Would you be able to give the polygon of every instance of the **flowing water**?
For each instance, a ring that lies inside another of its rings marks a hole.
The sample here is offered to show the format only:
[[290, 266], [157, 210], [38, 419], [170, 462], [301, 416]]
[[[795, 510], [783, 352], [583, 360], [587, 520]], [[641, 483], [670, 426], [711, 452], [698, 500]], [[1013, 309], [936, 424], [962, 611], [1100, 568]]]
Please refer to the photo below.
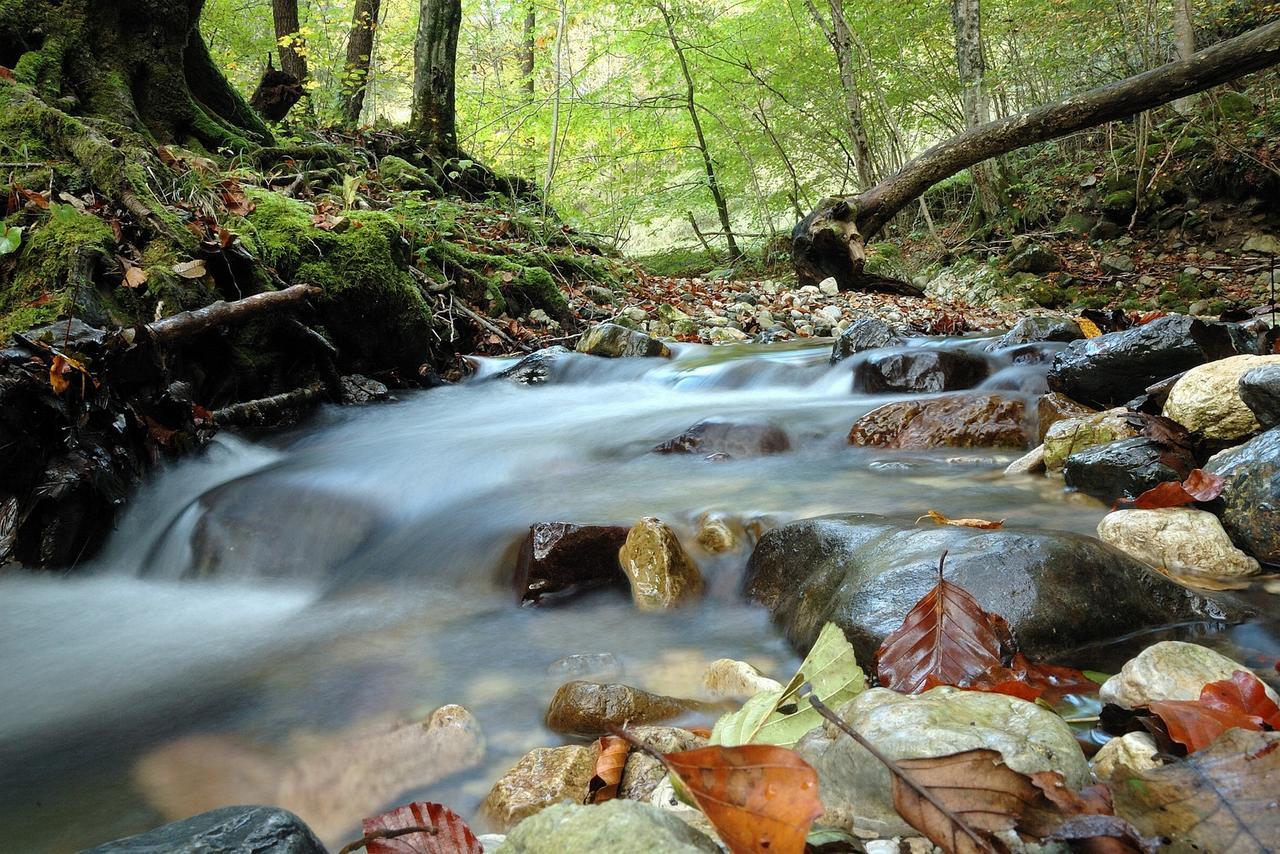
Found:
[[[461, 703], [477, 716], [488, 746], [481, 765], [427, 785], [411, 779], [381, 807], [415, 798], [439, 799], [472, 816], [491, 783], [529, 748], [563, 742], [540, 721], [554, 688], [569, 678], [594, 677], [676, 694], [696, 691], [704, 664], [720, 657], [746, 658], [783, 679], [797, 662], [762, 610], [741, 600], [739, 584], [750, 546], [716, 557], [693, 545], [694, 524], [707, 511], [768, 525], [806, 516], [848, 511], [988, 517], [1026, 525], [1091, 533], [1106, 508], [1065, 494], [1051, 480], [1000, 476], [1011, 455], [988, 452], [908, 453], [849, 447], [844, 438], [858, 416], [891, 398], [853, 394], [849, 362], [828, 365], [829, 344], [718, 347], [680, 346], [672, 360], [565, 358], [549, 384], [527, 388], [490, 377], [510, 363], [486, 360], [462, 386], [405, 395], [393, 405], [326, 411], [304, 429], [264, 444], [222, 436], [205, 454], [162, 472], [138, 494], [103, 556], [70, 578], [13, 572], [0, 577], [0, 850], [67, 851], [148, 828], [176, 815], [250, 799], [290, 758], [343, 743], [342, 736], [395, 719], [421, 719], [442, 704]], [[603, 592], [553, 608], [520, 609], [511, 588], [511, 571], [522, 535], [537, 521], [629, 524], [654, 515], [674, 525], [703, 569], [709, 587], [702, 603], [667, 614], [638, 613], [618, 592]], [[767, 420], [787, 430], [794, 449], [770, 458], [717, 461], [647, 451], [704, 418]], [[1014, 365], [997, 353], [988, 386], [1033, 395], [1043, 388], [1043, 365]], [[1218, 640], [1275, 653], [1274, 636], [1255, 625]], [[361, 813], [332, 817], [331, 845], [355, 835]], [[981, 351], [985, 339], [913, 342]]]

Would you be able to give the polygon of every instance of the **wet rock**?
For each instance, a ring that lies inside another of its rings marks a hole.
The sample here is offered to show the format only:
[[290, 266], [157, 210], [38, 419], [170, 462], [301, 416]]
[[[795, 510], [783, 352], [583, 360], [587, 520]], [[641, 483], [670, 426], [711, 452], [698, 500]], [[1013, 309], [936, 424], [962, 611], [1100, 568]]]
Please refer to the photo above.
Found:
[[555, 748], [539, 748], [528, 753], [492, 787], [482, 806], [482, 810], [493, 826], [503, 833], [524, 819], [554, 804], [564, 802], [580, 804], [586, 800], [590, 780], [594, 773], [596, 750], [591, 747], [571, 745]]
[[561, 734], [592, 738], [610, 734], [610, 726], [621, 726], [625, 724], [650, 724], [672, 719], [697, 707], [695, 703], [652, 693], [624, 684], [604, 684], [582, 681], [573, 681], [561, 686], [552, 699], [546, 717], [547, 727]]
[[988, 376], [989, 371], [986, 359], [963, 352], [942, 350], [911, 350], [903, 352], [891, 352], [871, 355], [855, 366], [853, 374], [853, 391], [869, 393], [904, 392], [933, 393], [972, 388]]
[[1005, 617], [1029, 655], [1047, 655], [1136, 631], [1206, 616], [1221, 618], [1234, 616], [1140, 564], [1129, 556], [1093, 538], [1071, 533], [1011, 527], [990, 531], [950, 526], [916, 527], [912, 519], [852, 513], [798, 521], [765, 534], [750, 557], [744, 586], [750, 598], [767, 606], [795, 649], [806, 652], [827, 620], [841, 625], [862, 662], [870, 662], [883, 637], [898, 627], [909, 609], [935, 585], [939, 556], [947, 549], [946, 577], [969, 591], [983, 607]]
[[1103, 518], [1098, 527], [1098, 536], [1105, 541], [1150, 566], [1162, 566], [1177, 574], [1224, 576], [1249, 576], [1261, 571], [1258, 562], [1235, 547], [1216, 516], [1205, 511], [1183, 507], [1147, 510], [1135, 509], [1116, 511]]
[[1060, 270], [1062, 265], [1059, 257], [1046, 247], [1038, 243], [1030, 243], [1018, 251], [1010, 253], [1007, 259], [1006, 269], [1011, 273], [1024, 273], [1043, 274]]
[[1224, 506], [1222, 518], [1225, 529], [1238, 546], [1264, 563], [1280, 564], [1280, 427], [1275, 427], [1242, 445], [1222, 452], [1213, 457], [1205, 467], [1207, 471], [1228, 477], [1229, 481], [1222, 495]]
[[1094, 414], [1096, 410], [1078, 403], [1059, 393], [1050, 392], [1039, 397], [1037, 406], [1038, 436], [1041, 442], [1045, 442], [1048, 429], [1058, 421]]
[[580, 353], [611, 358], [626, 357], [670, 357], [670, 349], [662, 342], [645, 334], [614, 323], [603, 323], [589, 329], [579, 340], [576, 349]]
[[848, 436], [849, 444], [906, 449], [920, 449], [940, 447], [990, 447], [1025, 448], [1030, 443], [1022, 399], [993, 394], [949, 395], [921, 401], [912, 400], [889, 403], [870, 411], [855, 422]]
[[267, 806], [232, 806], [213, 810], [162, 826], [147, 832], [88, 849], [81, 854], [248, 854], [326, 854], [325, 848], [306, 825], [295, 815], [285, 810]]
[[600, 805], [590, 806], [565, 804], [553, 806], [522, 822], [510, 832], [495, 854], [566, 854], [570, 852], [591, 852], [595, 854], [648, 854], [652, 852], [669, 852], [673, 854], [719, 854], [720, 846], [673, 815], [650, 805], [628, 800], [612, 800]]
[[341, 397], [343, 403], [349, 405], [364, 405], [369, 403], [388, 400], [391, 396], [387, 386], [377, 381], [359, 374], [340, 377]]
[[834, 364], [854, 354], [872, 349], [902, 346], [905, 342], [905, 336], [897, 329], [879, 318], [869, 315], [863, 315], [854, 320], [841, 334], [834, 343], [829, 363]]
[[714, 328], [710, 331], [709, 338], [712, 344], [727, 344], [740, 343], [750, 340], [750, 336], [740, 330], [729, 326]]
[[548, 597], [559, 599], [590, 588], [611, 585], [624, 585], [628, 582], [618, 558], [618, 552], [626, 540], [628, 529], [621, 526], [584, 526], [562, 522], [532, 524], [521, 549], [515, 572], [515, 587], [522, 602], [537, 604]]
[[1237, 355], [1257, 353], [1257, 340], [1236, 324], [1215, 322], [1174, 314], [1131, 329], [1073, 342], [1056, 357], [1048, 375], [1049, 387], [1085, 404], [1105, 406], [1118, 405], [1142, 393], [1147, 386], [1206, 362]]
[[694, 425], [679, 435], [654, 447], [652, 452], [667, 454], [673, 453], [707, 455], [717, 453], [723, 453], [735, 458], [755, 457], [790, 451], [790, 440], [784, 431], [771, 424], [760, 422], [705, 420]]
[[1252, 412], [1262, 428], [1267, 429], [1280, 424], [1280, 365], [1270, 364], [1253, 368], [1240, 377], [1238, 392], [1241, 399]]
[[1093, 496], [1107, 503], [1113, 503], [1122, 498], [1134, 498], [1163, 482], [1184, 480], [1197, 463], [1186, 449], [1167, 445], [1141, 436], [1091, 447], [1073, 454], [1066, 459], [1063, 470], [1064, 481], [1068, 487]]
[[985, 349], [992, 351], [1022, 345], [1049, 341], [1054, 342], [1069, 342], [1084, 338], [1083, 333], [1075, 319], [1064, 315], [1028, 315], [1018, 320], [1010, 330], [989, 344]]
[[1256, 368], [1270, 368], [1280, 377], [1280, 356], [1258, 356], [1242, 355], [1211, 362], [1189, 370], [1172, 388], [1164, 405], [1164, 415], [1178, 422], [1190, 430], [1199, 432], [1210, 439], [1233, 440], [1252, 434], [1260, 428], [1259, 421], [1241, 396], [1242, 378]]
[[1132, 777], [1137, 772], [1160, 767], [1163, 763], [1158, 757], [1158, 749], [1153, 737], [1145, 732], [1131, 732], [1119, 737], [1113, 738], [1101, 747], [1091, 762], [1095, 776], [1101, 781], [1106, 781], [1121, 775], [1125, 778]]
[[703, 685], [712, 695], [725, 697], [748, 698], [762, 692], [780, 690], [783, 686], [775, 680], [761, 674], [758, 669], [746, 662], [727, 658], [717, 660], [709, 665], [703, 677]]
[[739, 544], [739, 538], [734, 529], [725, 518], [709, 514], [703, 514], [698, 520], [696, 540], [700, 546], [710, 552], [719, 554], [731, 551], [737, 548]]
[[556, 345], [538, 351], [522, 359], [514, 365], [496, 374], [494, 378], [513, 381], [525, 385], [539, 385], [548, 382], [554, 375], [558, 367], [571, 352], [563, 346]]
[[1061, 471], [1067, 458], [1072, 454], [1095, 446], [1138, 436], [1140, 423], [1126, 410], [1118, 408], [1098, 413], [1060, 419], [1050, 425], [1044, 435], [1046, 468], [1051, 471]]
[[[939, 687], [915, 696], [898, 694], [882, 688], [868, 690], [837, 710], [839, 716], [892, 760], [941, 756], [981, 748], [999, 751], [1008, 767], [1025, 774], [1051, 770], [1061, 772], [1068, 786], [1076, 790], [1089, 783], [1089, 766], [1068, 725], [1052, 711], [1011, 696]], [[828, 722], [802, 738], [795, 750], [817, 770], [824, 813], [818, 822], [851, 831], [855, 826], [885, 836], [914, 834], [893, 808], [891, 776], [884, 764]]]
[[1043, 444], [1010, 463], [1003, 472], [1007, 476], [1041, 473], [1045, 471], [1045, 448]]
[[[627, 760], [619, 789], [619, 797], [637, 801], [647, 801], [667, 776], [667, 768], [656, 759], [640, 751], [633, 751]], [[707, 740], [685, 729], [670, 727], [641, 726], [632, 728], [631, 732], [642, 742], [661, 754], [697, 749], [707, 745]]]
[[[1152, 645], [1124, 664], [1120, 672], [1107, 680], [1099, 690], [1100, 700], [1127, 709], [1135, 709], [1161, 700], [1197, 700], [1205, 684], [1231, 678], [1235, 671], [1249, 672], [1248, 668], [1204, 646], [1178, 641], [1164, 641]], [[1275, 701], [1276, 693], [1269, 687], [1265, 687], [1267, 694]]]
[[703, 589], [703, 582], [697, 566], [684, 550], [674, 532], [668, 525], [653, 517], [642, 518], [630, 531], [618, 555], [623, 569], [630, 582], [633, 601], [640, 610], [664, 610], [700, 596]]

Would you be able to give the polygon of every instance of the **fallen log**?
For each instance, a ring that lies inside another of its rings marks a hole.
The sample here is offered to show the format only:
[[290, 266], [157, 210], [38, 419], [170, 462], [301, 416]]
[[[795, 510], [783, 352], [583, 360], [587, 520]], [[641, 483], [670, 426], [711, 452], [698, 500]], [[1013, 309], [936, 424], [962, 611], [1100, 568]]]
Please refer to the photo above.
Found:
[[812, 284], [833, 276], [842, 290], [863, 288], [862, 275], [866, 244], [901, 210], [936, 183], [978, 163], [1028, 145], [1053, 139], [1138, 113], [1202, 91], [1280, 62], [1280, 21], [1275, 21], [1182, 59], [1021, 114], [982, 124], [931, 147], [875, 186], [856, 196], [824, 199], [813, 212], [798, 223], [792, 234], [792, 257], [801, 285]]
[[277, 423], [293, 411], [309, 408], [321, 402], [326, 396], [327, 388], [325, 382], [316, 382], [295, 390], [260, 399], [235, 404], [212, 412], [212, 420], [218, 427], [235, 426], [267, 426]]
[[157, 343], [167, 345], [204, 332], [216, 326], [242, 323], [267, 313], [297, 304], [311, 296], [317, 296], [323, 292], [318, 288], [306, 285], [294, 285], [279, 291], [265, 292], [231, 302], [219, 301], [195, 310], [182, 312], [146, 325], [145, 330]]

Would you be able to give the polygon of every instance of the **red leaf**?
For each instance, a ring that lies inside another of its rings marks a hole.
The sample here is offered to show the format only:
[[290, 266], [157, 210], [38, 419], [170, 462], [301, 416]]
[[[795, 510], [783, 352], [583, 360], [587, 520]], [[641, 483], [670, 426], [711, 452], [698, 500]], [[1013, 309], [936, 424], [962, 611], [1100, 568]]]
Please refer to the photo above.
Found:
[[0, 79], [11, 81], [15, 81], [15, 77], [11, 69], [4, 66], [0, 66]]
[[[362, 828], [364, 835], [363, 846], [368, 854], [483, 854], [483, 848], [465, 822], [453, 811], [437, 803], [413, 802], [373, 817], [363, 819]], [[396, 836], [390, 835], [414, 827], [433, 828], [436, 833], [413, 832]]]
[[1267, 694], [1260, 680], [1250, 673], [1236, 670], [1231, 679], [1218, 681], [1204, 686], [1199, 699], [1194, 701], [1161, 701], [1150, 704], [1150, 710], [1163, 721], [1171, 738], [1192, 752], [1205, 748], [1225, 731], [1232, 728], [1260, 731], [1266, 726], [1275, 727], [1280, 724], [1280, 710]]
[[879, 679], [882, 685], [900, 693], [918, 693], [938, 684], [957, 685], [984, 672], [1001, 666], [1003, 654], [1014, 647], [1009, 626], [1002, 617], [986, 612], [968, 592], [942, 578], [945, 552], [939, 564], [939, 583], [908, 612], [901, 627], [886, 637], [876, 654]]
[[1264, 684], [1254, 674], [1237, 669], [1229, 680], [1222, 680], [1208, 684], [1202, 689], [1200, 702], [1216, 708], [1225, 709], [1240, 709], [1274, 729], [1280, 729], [1280, 707], [1267, 693]]
[[1226, 477], [1194, 469], [1183, 483], [1173, 481], [1162, 483], [1148, 490], [1131, 501], [1123, 499], [1119, 503], [1129, 504], [1136, 509], [1157, 509], [1179, 507], [1198, 502], [1209, 502], [1219, 497], [1226, 485]]

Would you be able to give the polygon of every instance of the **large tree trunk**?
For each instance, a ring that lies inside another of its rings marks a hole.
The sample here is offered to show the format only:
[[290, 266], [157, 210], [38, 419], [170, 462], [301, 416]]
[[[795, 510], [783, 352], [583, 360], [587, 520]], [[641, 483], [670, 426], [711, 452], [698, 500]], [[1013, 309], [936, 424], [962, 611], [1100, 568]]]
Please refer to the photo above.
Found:
[[0, 64], [13, 68], [18, 81], [33, 86], [44, 103], [73, 115], [102, 117], [147, 134], [161, 142], [194, 141], [211, 149], [221, 147], [245, 148], [272, 140], [268, 129], [215, 67], [197, 27], [204, 0], [61, 0], [27, 0], [21, 3], [0, 3]]
[[742, 254], [734, 235], [726, 200], [721, 188], [700, 119], [694, 82], [685, 57], [684, 49], [674, 29], [674, 20], [672, 14], [665, 4], [660, 2], [656, 6], [664, 21], [669, 41], [676, 55], [681, 72], [686, 85], [685, 104], [694, 129], [697, 146], [701, 154], [709, 191], [712, 196], [727, 244], [730, 262], [736, 262]]
[[[961, 92], [962, 111], [965, 130], [971, 130], [991, 120], [985, 82], [986, 66], [982, 45], [980, 0], [952, 0], [952, 17], [955, 34], [955, 48]], [[995, 176], [987, 164], [981, 162], [970, 169], [980, 209], [986, 218], [994, 217], [999, 212], [999, 199], [995, 184]]]
[[300, 25], [297, 0], [272, 0], [272, 7], [274, 27], [282, 70], [290, 74], [300, 83], [305, 83], [308, 75], [305, 53], [305, 41], [300, 31]]
[[347, 46], [343, 83], [344, 92], [343, 119], [346, 126], [353, 127], [358, 125], [363, 109], [373, 53], [375, 32], [380, 11], [381, 0], [356, 0]]
[[420, 0], [420, 15], [415, 43], [415, 71], [411, 128], [421, 144], [446, 156], [452, 156], [457, 150], [455, 83], [457, 46], [462, 14], [460, 0]]
[[859, 196], [826, 199], [793, 229], [793, 259], [802, 285], [834, 277], [845, 290], [860, 287], [865, 245], [897, 213], [938, 182], [987, 159], [1024, 147], [1151, 109], [1280, 62], [1280, 21], [1276, 21], [1194, 54], [1190, 59], [1171, 62], [1149, 71], [1027, 112], [984, 124], [927, 149], [894, 174]]

